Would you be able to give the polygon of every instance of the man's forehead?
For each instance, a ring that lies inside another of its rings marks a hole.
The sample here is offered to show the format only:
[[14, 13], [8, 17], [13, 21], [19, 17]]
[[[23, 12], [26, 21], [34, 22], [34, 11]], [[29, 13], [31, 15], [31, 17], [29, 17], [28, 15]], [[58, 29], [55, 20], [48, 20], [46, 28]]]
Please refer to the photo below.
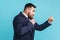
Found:
[[30, 8], [34, 9], [36, 8], [32, 7]]
[[35, 8], [33, 7], [30, 8], [33, 10], [35, 10]]

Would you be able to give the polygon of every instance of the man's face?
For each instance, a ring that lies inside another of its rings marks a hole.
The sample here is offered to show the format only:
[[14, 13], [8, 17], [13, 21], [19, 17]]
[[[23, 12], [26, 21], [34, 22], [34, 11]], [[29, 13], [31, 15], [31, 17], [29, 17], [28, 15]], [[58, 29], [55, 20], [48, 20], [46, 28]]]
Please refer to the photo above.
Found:
[[32, 7], [28, 9], [29, 13], [28, 11], [28, 17], [31, 19], [33, 19], [33, 17], [35, 13], [35, 9], [36, 8]]

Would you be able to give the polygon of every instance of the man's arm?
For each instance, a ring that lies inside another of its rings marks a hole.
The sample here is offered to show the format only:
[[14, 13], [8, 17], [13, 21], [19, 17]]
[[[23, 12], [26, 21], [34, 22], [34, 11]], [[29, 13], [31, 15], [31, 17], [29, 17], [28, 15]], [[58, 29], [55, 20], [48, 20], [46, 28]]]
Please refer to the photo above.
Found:
[[43, 30], [52, 24], [47, 23], [49, 22], [47, 21], [45, 22], [44, 23], [40, 25], [36, 23], [35, 24], [34, 26], [36, 30], [42, 31]]
[[44, 23], [40, 25], [36, 23], [35, 22], [35, 26], [34, 24], [36, 30], [40, 30], [41, 31], [45, 29], [46, 28], [51, 25], [51, 24], [54, 19], [53, 17], [49, 17], [47, 21]]

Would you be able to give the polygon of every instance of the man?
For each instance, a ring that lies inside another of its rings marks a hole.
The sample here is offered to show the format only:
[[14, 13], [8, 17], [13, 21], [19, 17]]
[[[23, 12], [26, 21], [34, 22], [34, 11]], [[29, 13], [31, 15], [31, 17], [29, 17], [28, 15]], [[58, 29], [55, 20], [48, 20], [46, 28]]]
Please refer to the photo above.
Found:
[[35, 13], [34, 14], [36, 6], [31, 3], [27, 3], [24, 8], [24, 11], [19, 13], [14, 19], [13, 22], [14, 32], [14, 36], [13, 40], [34, 40], [34, 36], [35, 30], [37, 30], [41, 31], [48, 27], [49, 25], [50, 27], [52, 20], [53, 22], [53, 17], [49, 17], [47, 21], [40, 25], [36, 23], [36, 22], [33, 17]]

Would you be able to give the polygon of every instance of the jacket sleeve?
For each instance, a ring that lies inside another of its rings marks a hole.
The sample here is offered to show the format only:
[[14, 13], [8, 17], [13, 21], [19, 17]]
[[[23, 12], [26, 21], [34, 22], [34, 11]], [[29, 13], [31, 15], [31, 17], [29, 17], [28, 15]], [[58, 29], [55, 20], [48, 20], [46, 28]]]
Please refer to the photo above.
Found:
[[40, 25], [36, 23], [35, 24], [34, 26], [36, 30], [42, 31], [43, 30], [52, 24], [47, 23], [49, 22], [47, 21], [45, 22], [44, 23]]
[[18, 22], [14, 23], [16, 22], [12, 23], [14, 24], [14, 30], [17, 34], [22, 35], [26, 34], [28, 32], [33, 28], [33, 24], [29, 21], [24, 25], [23, 26], [23, 22]]

